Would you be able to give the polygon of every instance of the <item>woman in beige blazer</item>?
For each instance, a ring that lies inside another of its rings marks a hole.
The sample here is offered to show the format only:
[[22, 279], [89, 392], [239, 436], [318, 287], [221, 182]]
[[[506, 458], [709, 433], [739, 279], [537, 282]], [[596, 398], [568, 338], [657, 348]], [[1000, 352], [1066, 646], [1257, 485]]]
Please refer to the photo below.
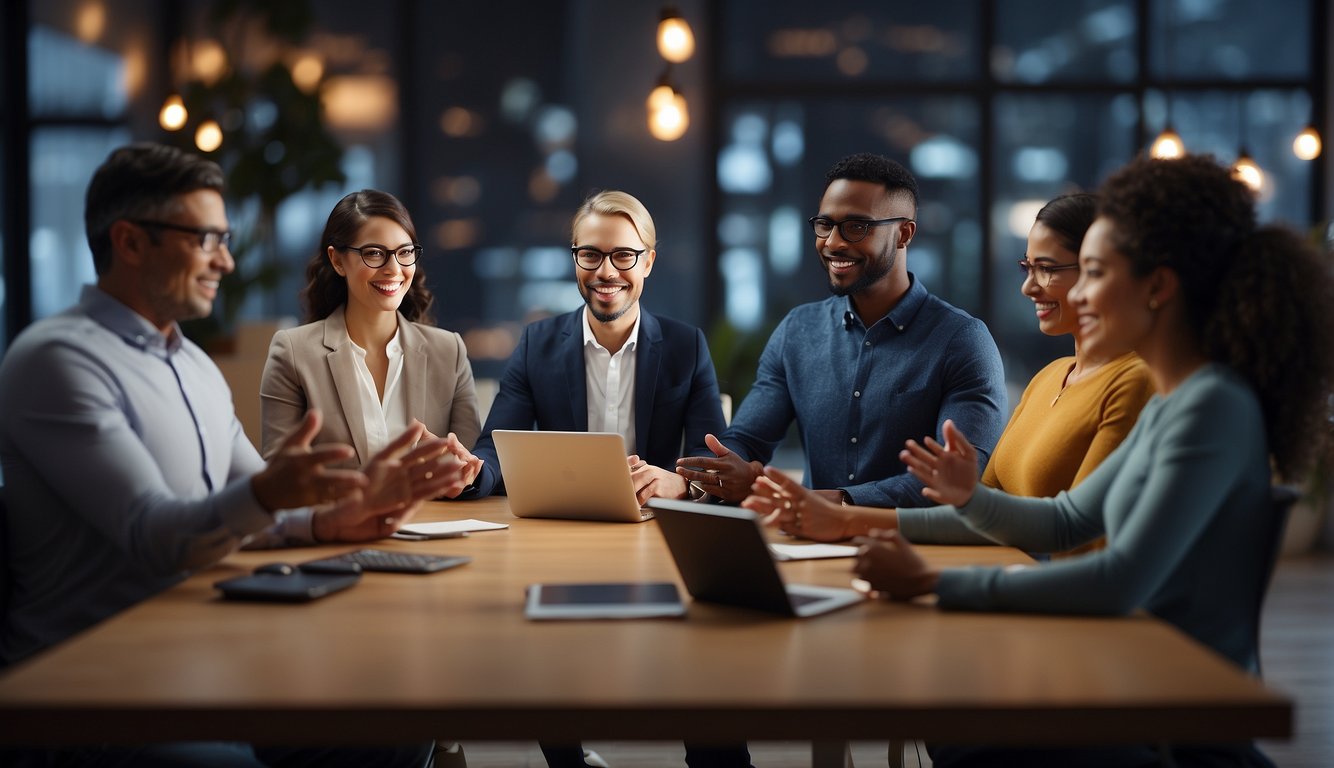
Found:
[[318, 408], [324, 413], [324, 425], [315, 442], [339, 442], [354, 446], [361, 466], [416, 419], [433, 435], [453, 434], [470, 451], [481, 430], [473, 378], [464, 343], [458, 334], [434, 326], [430, 308], [434, 298], [426, 287], [417, 261], [422, 251], [407, 209], [393, 195], [371, 189], [346, 195], [332, 210], [316, 253], [307, 266], [308, 283], [302, 294], [307, 324], [275, 334], [261, 380], [262, 426], [262, 452], [267, 459], [299, 424], [308, 408]]

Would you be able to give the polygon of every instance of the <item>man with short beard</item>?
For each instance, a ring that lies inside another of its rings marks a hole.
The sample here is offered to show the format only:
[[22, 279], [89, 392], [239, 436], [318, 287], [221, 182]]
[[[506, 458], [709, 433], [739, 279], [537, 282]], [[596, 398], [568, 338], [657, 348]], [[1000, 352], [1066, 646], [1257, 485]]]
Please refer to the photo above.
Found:
[[473, 453], [484, 461], [474, 487], [459, 498], [476, 498], [504, 490], [492, 434], [496, 429], [611, 432], [623, 435], [627, 455], [639, 457], [631, 474], [641, 505], [652, 496], [679, 498], [687, 496], [687, 481], [672, 471], [684, 445], [686, 453], [705, 451], [704, 435], [725, 427], [715, 373], [704, 336], [698, 328], [642, 310], [639, 300], [656, 258], [656, 230], [650, 214], [639, 200], [624, 192], [607, 190], [590, 196], [573, 217], [571, 246], [578, 287], [586, 306], [527, 326], [501, 377], [500, 387]]
[[773, 332], [760, 359], [755, 383], [726, 431], [706, 437], [710, 451], [678, 461], [678, 474], [705, 487], [712, 496], [732, 502], [742, 501], [796, 418], [806, 456], [804, 484], [848, 503], [887, 507], [929, 506], [920, 484], [898, 458], [906, 439], [941, 438], [942, 424], [950, 419], [976, 442], [980, 474], [1002, 430], [1007, 410], [1002, 367], [997, 347], [983, 323], [932, 295], [906, 267], [907, 248], [915, 234], [918, 199], [917, 181], [900, 163], [876, 154], [855, 154], [831, 167], [818, 213], [810, 219], [817, 251], [834, 297], [794, 308]]

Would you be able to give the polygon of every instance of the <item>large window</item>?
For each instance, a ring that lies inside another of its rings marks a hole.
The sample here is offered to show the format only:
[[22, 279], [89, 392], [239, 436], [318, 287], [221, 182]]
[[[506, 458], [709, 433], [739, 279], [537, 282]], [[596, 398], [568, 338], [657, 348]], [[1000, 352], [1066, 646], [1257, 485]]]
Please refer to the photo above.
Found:
[[33, 127], [29, 136], [29, 196], [31, 224], [28, 240], [31, 306], [34, 319], [57, 313], [77, 301], [82, 286], [96, 279], [85, 235], [82, 203], [91, 171], [104, 160], [109, 150], [130, 140], [129, 111], [132, 98], [143, 90], [147, 73], [146, 27], [129, 19], [144, 17], [145, 6], [115, 21], [97, 13], [97, 5], [77, 6], [71, 3], [31, 3], [32, 23], [28, 36], [28, 109]]
[[904, 162], [919, 179], [923, 199], [918, 235], [908, 253], [908, 268], [936, 294], [985, 320], [1000, 344], [1011, 384], [1021, 387], [1042, 364], [1073, 349], [1070, 338], [1048, 339], [1039, 334], [1016, 264], [1038, 207], [1060, 193], [1090, 189], [1145, 147], [1169, 121], [1191, 152], [1211, 152], [1227, 163], [1247, 151], [1265, 171], [1259, 194], [1261, 218], [1311, 227], [1317, 168], [1293, 155], [1292, 138], [1319, 116], [1323, 62], [1311, 61], [1315, 2], [1266, 3], [1261, 0], [1002, 0], [992, 3], [868, 4], [864, 3], [728, 0], [718, 15], [728, 37], [719, 54], [717, 145], [719, 308], [729, 327], [763, 333], [793, 305], [827, 296], [805, 220], [821, 196], [823, 171], [841, 156], [858, 151], [880, 152]]

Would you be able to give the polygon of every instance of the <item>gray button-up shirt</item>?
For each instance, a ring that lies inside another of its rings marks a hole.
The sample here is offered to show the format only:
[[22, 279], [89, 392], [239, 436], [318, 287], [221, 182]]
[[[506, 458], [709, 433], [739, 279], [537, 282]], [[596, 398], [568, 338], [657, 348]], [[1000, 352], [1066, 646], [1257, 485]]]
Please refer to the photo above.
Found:
[[248, 479], [265, 465], [236, 420], [229, 387], [210, 358], [176, 329], [166, 338], [141, 316], [95, 287], [87, 286], [77, 307], [26, 328], [0, 363], [0, 456], [5, 481], [8, 601], [0, 635], [0, 661], [11, 662], [61, 640], [183, 579], [188, 571], [214, 563], [243, 544], [310, 539], [309, 513], [270, 515], [255, 499]]

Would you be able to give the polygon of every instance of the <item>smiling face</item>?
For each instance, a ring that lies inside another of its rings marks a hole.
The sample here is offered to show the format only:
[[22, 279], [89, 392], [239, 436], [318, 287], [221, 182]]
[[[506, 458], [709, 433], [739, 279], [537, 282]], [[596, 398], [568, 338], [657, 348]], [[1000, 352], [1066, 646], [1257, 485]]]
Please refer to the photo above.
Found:
[[[1039, 270], [1031, 270], [1022, 283], [1021, 292], [1034, 302], [1039, 328], [1043, 334], [1054, 336], [1076, 333], [1078, 326], [1076, 313], [1068, 298], [1071, 289], [1075, 284], [1079, 275], [1078, 270], [1062, 270], [1052, 273], [1046, 287], [1039, 284]], [[1064, 246], [1061, 240], [1054, 231], [1041, 222], [1035, 222], [1028, 236], [1025, 258], [1034, 266], [1064, 266], [1078, 263], [1078, 255]]]
[[[815, 246], [829, 277], [830, 291], [839, 296], [854, 295], [880, 283], [897, 270], [906, 271], [906, 265], [899, 257], [899, 248], [906, 247], [905, 232], [910, 240], [913, 223], [906, 221], [871, 227], [864, 238], [856, 242], [848, 242], [837, 227], [825, 238], [816, 237]], [[903, 196], [892, 196], [883, 185], [873, 182], [844, 179], [836, 179], [829, 184], [821, 201], [818, 216], [839, 222], [849, 219], [878, 220], [899, 217], [914, 218], [911, 200]]]
[[[353, 250], [340, 250], [331, 246], [326, 251], [334, 270], [346, 278], [348, 291], [347, 313], [372, 317], [377, 313], [397, 312], [415, 277], [416, 266], [401, 266], [391, 253], [385, 264], [377, 268], [367, 267], [358, 252]], [[374, 245], [390, 252], [413, 243], [409, 235], [398, 223], [383, 217], [369, 217], [348, 245], [360, 248]]]
[[[198, 234], [170, 229], [157, 229], [145, 234], [140, 281], [145, 316], [163, 333], [167, 333], [174, 322], [205, 317], [211, 313], [222, 276], [234, 270], [234, 262], [227, 247], [221, 245], [213, 252], [204, 252]], [[171, 213], [161, 219], [173, 225], [226, 232], [229, 226], [222, 197], [216, 190], [201, 189], [178, 196]]]
[[1108, 219], [1100, 217], [1090, 227], [1084, 239], [1079, 258], [1082, 276], [1069, 293], [1068, 300], [1077, 313], [1079, 338], [1085, 353], [1111, 358], [1133, 350], [1138, 351], [1153, 328], [1154, 312], [1149, 309], [1152, 291], [1151, 280], [1147, 277], [1136, 276], [1129, 258], [1117, 250], [1112, 235], [1115, 225]]
[[644, 250], [634, 267], [628, 270], [617, 270], [607, 257], [596, 270], [589, 271], [576, 266], [576, 280], [580, 291], [593, 317], [603, 323], [613, 323], [623, 318], [631, 324], [638, 315], [638, 300], [642, 292], [644, 280], [650, 275], [656, 254], [654, 250], [648, 249], [628, 216], [616, 214], [589, 213], [578, 222], [573, 233], [573, 246], [595, 248], [607, 254], [618, 249]]

